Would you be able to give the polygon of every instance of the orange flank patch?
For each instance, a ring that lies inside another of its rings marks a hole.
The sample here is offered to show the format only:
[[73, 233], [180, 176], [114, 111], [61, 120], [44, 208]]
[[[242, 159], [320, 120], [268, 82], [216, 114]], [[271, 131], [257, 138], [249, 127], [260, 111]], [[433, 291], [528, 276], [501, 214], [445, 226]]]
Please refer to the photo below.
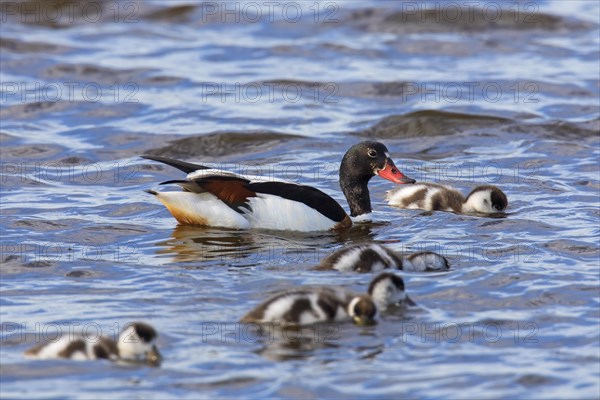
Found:
[[185, 225], [201, 225], [208, 226], [207, 220], [203, 217], [199, 215], [188, 212], [185, 210], [174, 206], [174, 205], [164, 201], [159, 197], [159, 200], [165, 205], [168, 210], [179, 223]]

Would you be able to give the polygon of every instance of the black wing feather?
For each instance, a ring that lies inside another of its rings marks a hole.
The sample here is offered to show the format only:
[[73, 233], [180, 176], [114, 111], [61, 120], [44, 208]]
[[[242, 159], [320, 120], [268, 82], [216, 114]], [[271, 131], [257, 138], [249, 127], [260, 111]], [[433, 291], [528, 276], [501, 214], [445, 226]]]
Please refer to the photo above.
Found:
[[176, 168], [188, 174], [195, 171], [199, 170], [210, 169], [210, 167], [205, 166], [186, 162], [159, 156], [147, 156], [145, 155], [140, 157], [142, 158], [159, 162], [163, 163]]

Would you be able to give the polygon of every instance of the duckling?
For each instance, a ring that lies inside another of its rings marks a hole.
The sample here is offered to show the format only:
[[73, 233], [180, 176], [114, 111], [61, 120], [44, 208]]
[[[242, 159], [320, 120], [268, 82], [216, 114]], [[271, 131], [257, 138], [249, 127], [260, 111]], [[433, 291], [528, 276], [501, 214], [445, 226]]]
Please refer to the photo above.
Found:
[[77, 360], [107, 359], [111, 361], [129, 361], [146, 362], [152, 365], [159, 365], [161, 361], [161, 356], [154, 342], [157, 337], [157, 331], [151, 326], [141, 322], [135, 322], [125, 326], [121, 332], [116, 342], [110, 338], [104, 336], [93, 341], [80, 335], [63, 335], [57, 341], [36, 345], [25, 352], [26, 358], [45, 359], [52, 359], [61, 358]]
[[400, 277], [390, 273], [385, 273], [376, 277], [370, 284], [367, 295], [361, 295], [342, 287], [330, 286], [320, 286], [301, 288], [278, 293], [265, 301], [246, 314], [241, 320], [242, 323], [278, 323], [289, 326], [311, 325], [316, 323], [353, 321], [359, 325], [367, 325], [375, 322], [378, 314], [378, 310], [385, 310], [388, 306], [405, 302], [411, 305], [416, 304], [404, 293], [404, 283]]
[[406, 256], [403, 261], [403, 269], [406, 271], [416, 271], [420, 272], [431, 271], [445, 271], [450, 269], [448, 260], [444, 257], [434, 252], [426, 251], [420, 251]]
[[466, 198], [458, 191], [450, 187], [432, 183], [418, 183], [410, 186], [401, 188], [387, 192], [386, 199], [390, 205], [402, 208], [411, 209], [421, 209], [429, 211], [443, 211], [466, 214], [471, 213], [493, 214], [504, 211], [509, 203], [506, 196], [498, 187], [491, 185], [483, 185], [475, 187]]
[[325, 322], [341, 322], [353, 320], [360, 325], [373, 324], [377, 313], [376, 305], [369, 296], [358, 295], [339, 287], [324, 287], [301, 288], [278, 293], [256, 307], [248, 313], [241, 319], [241, 323], [280, 323], [284, 325], [308, 325]]
[[384, 272], [373, 279], [368, 288], [368, 292], [372, 299], [379, 309], [386, 310], [389, 306], [406, 304], [407, 305], [415, 306], [416, 304], [413, 300], [409, 298], [405, 291], [404, 283], [401, 277], [389, 272]]
[[386, 247], [375, 243], [368, 244], [358, 244], [346, 246], [334, 252], [325, 258], [315, 269], [320, 270], [356, 271], [361, 273], [368, 272], [378, 272], [388, 269], [423, 272], [424, 271], [444, 271], [449, 269], [449, 264], [446, 258], [436, 253], [427, 251], [423, 251], [402, 257]]

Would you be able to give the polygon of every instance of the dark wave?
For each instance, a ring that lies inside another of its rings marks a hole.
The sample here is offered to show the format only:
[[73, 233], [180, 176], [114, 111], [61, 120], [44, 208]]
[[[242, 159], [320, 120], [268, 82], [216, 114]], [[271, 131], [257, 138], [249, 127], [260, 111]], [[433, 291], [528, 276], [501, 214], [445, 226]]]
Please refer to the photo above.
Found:
[[427, 136], [449, 135], [467, 130], [482, 128], [489, 128], [493, 126], [500, 126], [509, 123], [509, 119], [492, 116], [463, 114], [436, 110], [424, 110], [402, 115], [395, 115], [384, 118], [373, 126], [365, 130], [358, 132], [358, 134], [371, 137], [389, 138], [404, 137]]
[[301, 139], [302, 136], [266, 131], [251, 131], [249, 132], [221, 132], [195, 136], [174, 140], [164, 147], [149, 150], [144, 154], [178, 158], [201, 157], [218, 157], [244, 153], [252, 153], [261, 151], [270, 150], [278, 146], [291, 141]]
[[391, 11], [383, 9], [366, 8], [349, 13], [344, 21], [361, 30], [376, 32], [386, 32], [400, 34], [414, 33], [473, 32], [504, 30], [517, 31], [534, 31], [532, 30], [559, 32], [568, 32], [593, 29], [597, 24], [563, 16], [549, 14], [540, 12], [533, 4], [529, 8], [522, 4], [517, 11], [506, 8], [489, 10], [478, 7], [470, 7], [454, 2], [452, 6], [445, 5], [433, 7], [418, 6], [413, 3], [403, 7], [403, 11]]
[[116, 83], [139, 82], [141, 76], [150, 69], [121, 69], [109, 68], [97, 65], [85, 64], [56, 64], [43, 71], [43, 76], [53, 79], [62, 79], [66, 81], [70, 79], [80, 81], [92, 81], [96, 83], [110, 85]]
[[571, 137], [589, 137], [597, 134], [600, 129], [600, 119], [595, 119], [578, 123], [562, 121], [527, 122], [532, 116], [528, 115], [518, 116], [516, 120], [497, 116], [459, 113], [436, 110], [424, 110], [401, 115], [394, 115], [384, 118], [368, 128], [355, 133], [360, 136], [383, 138], [398, 138], [428, 136], [443, 136], [461, 133], [476, 133], [494, 131], [500, 135], [507, 133], [532, 133], [540, 137], [566, 138]]
[[60, 54], [72, 50], [67, 46], [35, 41], [25, 41], [15, 38], [2, 37], [0, 40], [0, 49], [17, 53], [41, 53]]

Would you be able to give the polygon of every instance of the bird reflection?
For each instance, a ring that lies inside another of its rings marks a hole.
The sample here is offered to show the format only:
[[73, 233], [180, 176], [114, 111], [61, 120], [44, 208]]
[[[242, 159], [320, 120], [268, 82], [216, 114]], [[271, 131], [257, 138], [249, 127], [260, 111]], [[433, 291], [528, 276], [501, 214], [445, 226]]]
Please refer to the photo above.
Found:
[[371, 343], [375, 337], [376, 326], [359, 328], [350, 324], [322, 323], [308, 326], [298, 327], [291, 326], [285, 327], [269, 324], [250, 324], [256, 333], [257, 341], [262, 346], [254, 352], [270, 360], [275, 361], [302, 360], [312, 358], [318, 355], [322, 362], [328, 362], [327, 350], [337, 350], [329, 354], [335, 358], [339, 355], [337, 348], [351, 348], [360, 353], [367, 358], [375, 357], [382, 352], [381, 343]]
[[256, 328], [258, 340], [262, 347], [254, 352], [268, 359], [275, 361], [280, 361], [304, 359], [312, 357], [317, 349], [336, 349], [340, 347], [339, 343], [340, 339], [339, 325], [335, 324], [317, 324], [305, 327], [286, 327], [276, 326], [272, 324], [258, 325], [251, 324]]
[[305, 232], [254, 230], [238, 230], [210, 227], [183, 225], [179, 225], [174, 228], [171, 237], [156, 243], [157, 248], [156, 254], [172, 256], [174, 262], [193, 262], [203, 268], [211, 265], [218, 266], [225, 266], [249, 267], [275, 263], [289, 263], [315, 265], [319, 263], [320, 259], [334, 248], [342, 244], [360, 240], [370, 240], [374, 238], [373, 228], [380, 224], [367, 222], [356, 224], [350, 229], [340, 232], [327, 231], [323, 232]]
[[159, 247], [156, 254], [166, 254], [174, 257], [174, 261], [181, 262], [201, 262], [205, 261], [210, 263], [219, 262], [235, 262], [244, 257], [244, 251], [248, 252], [255, 247], [253, 235], [248, 231], [240, 231], [236, 230], [184, 225], [177, 225], [170, 238], [155, 244]]

